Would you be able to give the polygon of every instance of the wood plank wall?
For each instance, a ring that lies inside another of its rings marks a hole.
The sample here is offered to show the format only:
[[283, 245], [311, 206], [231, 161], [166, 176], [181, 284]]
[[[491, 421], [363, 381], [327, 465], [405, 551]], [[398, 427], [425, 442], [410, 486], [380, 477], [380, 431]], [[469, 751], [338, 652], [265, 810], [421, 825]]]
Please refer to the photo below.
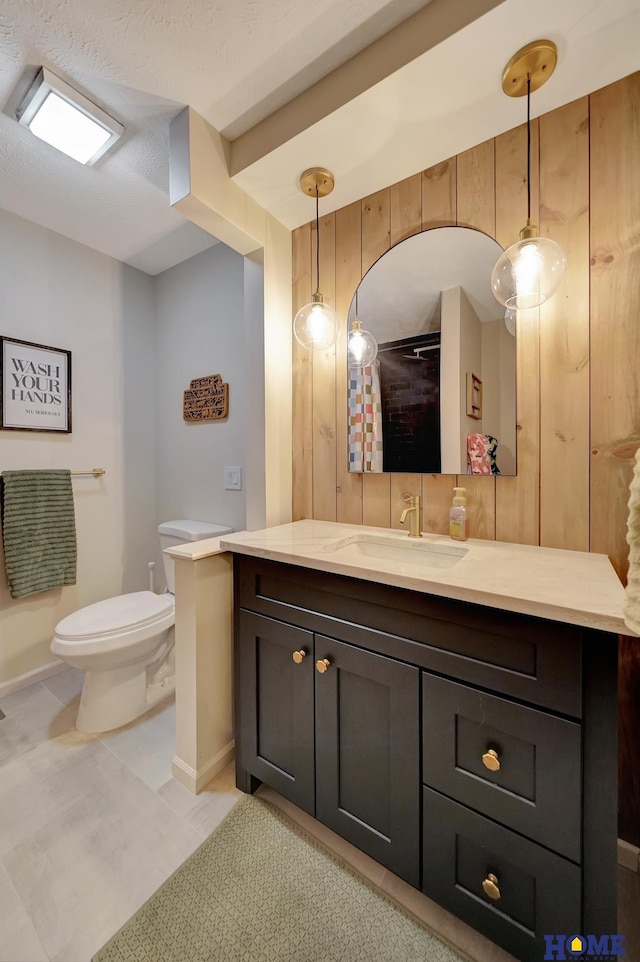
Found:
[[[471, 537], [607, 553], [623, 580], [628, 552], [625, 535], [628, 492], [635, 452], [640, 444], [640, 72], [540, 118], [532, 128], [532, 210], [542, 233], [560, 242], [568, 257], [568, 268], [560, 292], [546, 305], [523, 316], [517, 338], [517, 397], [518, 475], [513, 478], [459, 477], [467, 489]], [[526, 130], [523, 125], [321, 219], [321, 289], [343, 321], [337, 348], [316, 358], [294, 344], [294, 403], [293, 516], [397, 527], [404, 494], [423, 493], [423, 530], [446, 533], [454, 476], [350, 475], [346, 468], [346, 315], [357, 284], [371, 264], [393, 244], [425, 228], [453, 224], [481, 229], [506, 247], [515, 241], [526, 217]], [[640, 643], [622, 639], [620, 663], [620, 835], [640, 846]], [[298, 228], [293, 235], [293, 310], [309, 301], [315, 281], [315, 224]]]

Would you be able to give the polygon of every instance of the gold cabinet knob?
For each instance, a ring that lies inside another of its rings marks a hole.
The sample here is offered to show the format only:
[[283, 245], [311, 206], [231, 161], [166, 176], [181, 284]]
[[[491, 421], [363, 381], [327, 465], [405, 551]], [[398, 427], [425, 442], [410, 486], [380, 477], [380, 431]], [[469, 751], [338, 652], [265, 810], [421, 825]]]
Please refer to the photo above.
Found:
[[501, 764], [498, 754], [494, 749], [489, 749], [482, 757], [482, 761], [485, 767], [491, 771], [495, 772], [500, 770]]
[[488, 875], [482, 883], [482, 887], [486, 895], [493, 900], [499, 900], [501, 896], [497, 878], [494, 874], [490, 873]]
[[330, 660], [326, 658], [316, 661], [316, 668], [319, 673], [324, 673], [327, 671], [331, 664]]
[[307, 653], [304, 649], [300, 649], [293, 652], [292, 656], [293, 660], [296, 664], [301, 664], [303, 661]]

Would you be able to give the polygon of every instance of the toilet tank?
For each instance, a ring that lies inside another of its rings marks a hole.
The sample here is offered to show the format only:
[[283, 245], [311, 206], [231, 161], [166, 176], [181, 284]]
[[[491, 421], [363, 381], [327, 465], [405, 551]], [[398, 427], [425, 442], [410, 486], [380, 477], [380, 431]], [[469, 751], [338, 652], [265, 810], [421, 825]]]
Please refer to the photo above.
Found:
[[[158, 531], [162, 552], [167, 548], [173, 546], [220, 536], [230, 533], [233, 529], [222, 524], [191, 520], [177, 520], [161, 523], [158, 527]], [[168, 590], [173, 594], [175, 593], [174, 563], [171, 557], [163, 553], [163, 561]]]

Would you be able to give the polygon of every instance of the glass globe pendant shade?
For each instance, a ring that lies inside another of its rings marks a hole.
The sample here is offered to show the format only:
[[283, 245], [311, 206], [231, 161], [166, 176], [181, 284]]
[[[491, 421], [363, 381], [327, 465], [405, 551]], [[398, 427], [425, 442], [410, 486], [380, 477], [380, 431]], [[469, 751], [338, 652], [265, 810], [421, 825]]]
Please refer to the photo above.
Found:
[[494, 295], [499, 302], [507, 308], [518, 310], [525, 310], [539, 306], [548, 300], [559, 287], [566, 267], [566, 257], [561, 247], [555, 242], [547, 238], [528, 236], [509, 247], [498, 260], [492, 271], [491, 284]]
[[369, 365], [376, 359], [378, 352], [378, 345], [374, 336], [369, 332], [363, 329], [359, 318], [356, 316], [353, 322], [352, 328], [349, 334], [348, 343], [348, 363], [350, 367], [365, 367]]
[[514, 336], [516, 335], [517, 319], [517, 311], [513, 308], [507, 308], [505, 312], [504, 320], [507, 331]]
[[299, 343], [305, 348], [318, 351], [328, 349], [335, 344], [339, 330], [339, 322], [337, 314], [329, 305], [324, 303], [322, 294], [316, 292], [312, 298], [312, 302], [302, 307], [295, 316], [293, 324], [294, 335]]

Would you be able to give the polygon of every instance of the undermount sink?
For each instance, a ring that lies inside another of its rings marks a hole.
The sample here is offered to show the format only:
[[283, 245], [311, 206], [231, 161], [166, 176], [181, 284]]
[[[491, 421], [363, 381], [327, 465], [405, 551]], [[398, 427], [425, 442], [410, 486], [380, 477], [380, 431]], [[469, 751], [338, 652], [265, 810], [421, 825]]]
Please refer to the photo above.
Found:
[[334, 555], [339, 559], [355, 563], [366, 563], [367, 558], [425, 567], [449, 568], [457, 564], [468, 553], [468, 548], [454, 545], [435, 543], [418, 539], [408, 541], [407, 536], [394, 538], [390, 536], [367, 534], [363, 533], [342, 539], [326, 546], [323, 551]]

